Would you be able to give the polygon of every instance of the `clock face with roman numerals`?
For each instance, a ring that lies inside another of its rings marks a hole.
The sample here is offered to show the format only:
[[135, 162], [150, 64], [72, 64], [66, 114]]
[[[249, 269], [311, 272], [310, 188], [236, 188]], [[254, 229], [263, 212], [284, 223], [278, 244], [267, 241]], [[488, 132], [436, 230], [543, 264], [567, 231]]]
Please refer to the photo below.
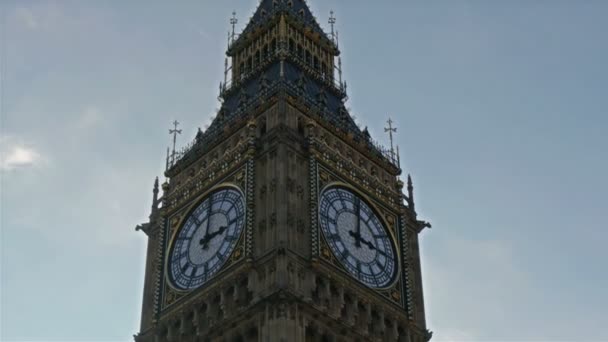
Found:
[[369, 205], [360, 197], [348, 189], [340, 187], [331, 187], [322, 193], [320, 203], [320, 225], [322, 233], [332, 252], [337, 259], [352, 276], [367, 286], [373, 288], [384, 288], [391, 284], [397, 274], [397, 259], [393, 242], [386, 229]]
[[168, 272], [170, 280], [175, 287], [182, 290], [187, 290], [199, 287], [212, 278], [224, 265], [234, 250], [243, 230], [245, 214], [245, 207], [244, 198], [241, 192], [233, 188], [223, 188], [213, 192], [202, 201], [187, 218], [177, 233], [170, 251], [168, 263]]

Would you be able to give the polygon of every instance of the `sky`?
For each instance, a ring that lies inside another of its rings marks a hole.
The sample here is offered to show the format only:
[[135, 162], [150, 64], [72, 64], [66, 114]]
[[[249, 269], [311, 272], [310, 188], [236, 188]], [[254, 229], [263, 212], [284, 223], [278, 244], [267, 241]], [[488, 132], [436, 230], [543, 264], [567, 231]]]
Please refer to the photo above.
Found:
[[[327, 32], [329, 10], [335, 11], [349, 96], [347, 106], [362, 127], [368, 126], [373, 137], [388, 144], [383, 122], [390, 117], [395, 121], [404, 172], [413, 175], [418, 216], [434, 226], [421, 234], [423, 277], [428, 326], [434, 333], [433, 341], [608, 341], [608, 225], [608, 62], [608, 2], [603, 0], [419, 1], [391, 0], [310, 0], [309, 5]], [[0, 339], [4, 341], [130, 341], [139, 328], [146, 236], [133, 227], [148, 220], [154, 177], [162, 175], [171, 122], [176, 119], [183, 123], [178, 145], [189, 143], [199, 127], [205, 128], [216, 109], [230, 15], [236, 9], [240, 30], [254, 11], [256, 0], [110, 1], [52, 0], [1, 0], [0, 7]]]

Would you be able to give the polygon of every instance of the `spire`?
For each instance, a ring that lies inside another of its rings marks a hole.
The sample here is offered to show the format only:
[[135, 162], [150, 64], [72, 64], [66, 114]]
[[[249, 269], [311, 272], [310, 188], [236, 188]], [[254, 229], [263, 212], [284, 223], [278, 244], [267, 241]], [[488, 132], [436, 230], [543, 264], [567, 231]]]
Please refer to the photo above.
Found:
[[334, 11], [332, 9], [330, 12], [330, 16], [328, 20], [329, 25], [330, 23], [331, 29], [331, 37], [334, 42], [336, 41], [336, 37], [335, 33], [334, 26], [336, 22], [336, 19], [334, 15]]
[[237, 44], [250, 33], [254, 32], [257, 28], [261, 27], [266, 23], [271, 21], [268, 19], [278, 13], [286, 13], [296, 20], [303, 22], [304, 25], [309, 27], [313, 32], [318, 34], [324, 39], [330, 42], [334, 42], [323, 30], [316, 19], [305, 0], [260, 0], [259, 4], [250, 20], [239, 36], [235, 35], [232, 46], [236, 43]]
[[236, 16], [236, 11], [234, 11], [232, 12], [232, 16], [230, 19], [230, 23], [232, 27], [231, 36], [231, 43], [233, 43], [235, 39], [235, 27], [238, 22], [238, 20]]
[[410, 173], [408, 176], [407, 185], [408, 197], [407, 199], [408, 205], [412, 211], [415, 211], [414, 195], [413, 190], [413, 184]]
[[157, 176], [155, 179], [153, 190], [153, 195], [152, 212], [154, 212], [158, 207], [158, 202], [159, 184], [159, 180]]
[[174, 129], [169, 129], [169, 134], [173, 134], [173, 148], [171, 160], [171, 165], [175, 164], [176, 158], [176, 139], [177, 135], [182, 133], [182, 130], [177, 128], [180, 123], [176, 120], [174, 120], [173, 125], [174, 125]]
[[394, 160], [396, 160], [395, 153], [393, 137], [393, 133], [397, 133], [397, 128], [393, 126], [394, 121], [393, 120], [389, 118], [387, 122], [388, 126], [388, 127], [385, 128], [385, 132], [388, 132], [389, 136], [391, 149], [390, 152], [393, 159]]

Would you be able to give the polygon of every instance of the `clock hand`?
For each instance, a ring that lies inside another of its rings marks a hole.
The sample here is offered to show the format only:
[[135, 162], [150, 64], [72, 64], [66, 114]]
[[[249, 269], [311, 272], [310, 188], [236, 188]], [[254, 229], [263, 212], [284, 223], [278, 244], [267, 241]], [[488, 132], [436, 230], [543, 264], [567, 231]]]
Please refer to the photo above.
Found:
[[357, 214], [356, 215], [357, 222], [356, 227], [356, 236], [360, 237], [359, 238], [355, 238], [355, 246], [359, 248], [361, 247], [361, 237], [360, 233], [361, 225], [361, 216], [360, 199], [356, 198], [355, 202]]
[[377, 248], [369, 241], [363, 240], [363, 241], [371, 250], [375, 250]]
[[201, 240], [200, 239], [199, 243], [204, 246], [203, 249], [206, 249], [206, 247], [205, 247], [208, 242], [210, 233], [209, 232], [210, 218], [211, 220], [210, 214], [211, 204], [209, 201], [209, 204], [207, 206], [207, 216], [206, 221], [205, 234]]
[[360, 237], [361, 242], [366, 245], [367, 245], [369, 249], [374, 250], [377, 248], [373, 245], [371, 241], [369, 241], [364, 238]]
[[352, 230], [348, 232], [350, 236], [352, 236], [355, 240], [356, 246], [358, 243], [359, 247], [358, 245], [359, 248], [362, 242], [364, 244], [370, 248], [371, 250], [375, 250], [376, 248], [373, 243], [367, 240], [360, 235], [361, 234]]
[[360, 244], [362, 239], [360, 234], [358, 232], [351, 230], [348, 232], [350, 236], [352, 236], [355, 240], [355, 246], [358, 248], [360, 248]]
[[219, 227], [218, 231], [208, 234], [202, 239], [199, 242], [199, 244], [201, 244], [203, 249], [207, 249], [208, 248], [208, 244], [211, 240], [217, 236], [222, 234], [227, 228], [228, 227], [224, 226], [220, 228]]
[[211, 203], [210, 201], [207, 207], [207, 218], [205, 232], [206, 237], [209, 233], [209, 226], [211, 217], [210, 216]]

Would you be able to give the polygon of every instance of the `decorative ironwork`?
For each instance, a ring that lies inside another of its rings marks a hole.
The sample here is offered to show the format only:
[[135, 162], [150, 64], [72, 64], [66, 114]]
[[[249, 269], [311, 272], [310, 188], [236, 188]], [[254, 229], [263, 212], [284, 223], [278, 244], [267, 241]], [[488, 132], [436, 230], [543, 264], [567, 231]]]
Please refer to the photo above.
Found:
[[345, 127], [343, 122], [339, 119], [337, 115], [327, 108], [320, 105], [318, 100], [314, 98], [308, 93], [301, 94], [297, 85], [292, 82], [283, 79], [275, 82], [270, 85], [268, 89], [254, 97], [248, 97], [246, 102], [239, 108], [230, 113], [225, 114], [227, 121], [220, 125], [211, 125], [199, 138], [192, 141], [180, 150], [175, 152], [175, 159], [169, 164], [169, 170], [195, 150], [207, 150], [211, 148], [225, 137], [225, 126], [232, 127], [236, 129], [246, 124], [253, 110], [263, 104], [265, 100], [277, 94], [282, 91], [302, 101], [305, 106], [311, 109], [308, 114], [310, 116], [322, 125], [330, 129], [346, 132], [352, 131], [355, 135], [354, 139], [356, 143], [362, 144], [366, 146], [368, 151], [387, 161], [394, 166], [398, 168], [398, 162], [395, 156], [390, 149], [385, 147], [380, 143], [370, 138], [366, 137], [364, 133], [360, 131], [354, 131], [349, 127]]
[[391, 147], [390, 151], [393, 159], [395, 160], [395, 153], [393, 141], [393, 133], [395, 133], [397, 132], [397, 128], [392, 125], [394, 122], [389, 118], [387, 122], [389, 127], [385, 128], [385, 132], [389, 132], [390, 146]]
[[172, 158], [171, 163], [174, 164], [176, 160], [176, 149], [175, 151], [176, 145], [176, 140], [177, 134], [181, 134], [183, 130], [179, 129], [179, 131], [177, 128], [180, 123], [176, 120], [174, 120], [173, 125], [174, 125], [174, 129], [169, 129], [169, 134], [173, 134], [173, 143]]
[[231, 39], [231, 43], [234, 43], [235, 39], [235, 26], [238, 22], [238, 20], [236, 17], [236, 13], [234, 10], [232, 13], [232, 18], [230, 18], [230, 23], [232, 26]]
[[331, 29], [331, 33], [332, 41], [336, 42], [335, 41], [335, 39], [334, 26], [336, 22], [336, 18], [334, 16], [334, 12], [332, 9], [330, 12], [330, 16], [328, 20], [329, 25], [330, 23]]

